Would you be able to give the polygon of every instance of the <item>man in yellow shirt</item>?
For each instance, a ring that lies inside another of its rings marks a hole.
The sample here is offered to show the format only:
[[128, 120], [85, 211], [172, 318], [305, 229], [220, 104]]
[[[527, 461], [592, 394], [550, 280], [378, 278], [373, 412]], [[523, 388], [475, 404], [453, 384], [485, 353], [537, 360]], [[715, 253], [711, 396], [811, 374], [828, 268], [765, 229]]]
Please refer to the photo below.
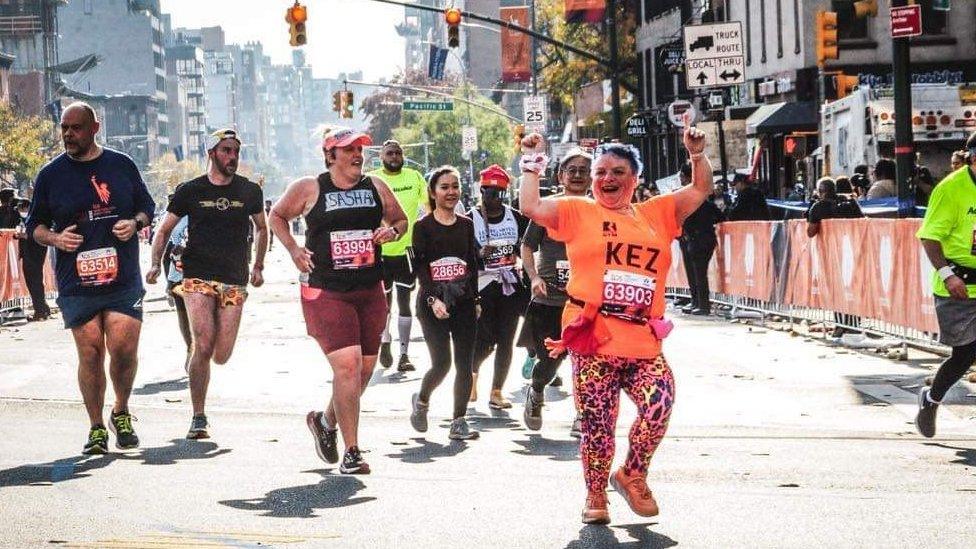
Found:
[[941, 342], [953, 348], [950, 357], [943, 362], [936, 374], [931, 387], [923, 387], [919, 394], [919, 409], [915, 424], [923, 436], [932, 438], [935, 434], [937, 408], [948, 391], [966, 372], [976, 359], [976, 131], [967, 140], [968, 164], [951, 173], [933, 189], [923, 223], [917, 234], [928, 257], [936, 271], [933, 276], [933, 289]]
[[[408, 350], [412, 321], [410, 298], [416, 278], [412, 265], [412, 239], [413, 227], [421, 211], [427, 212], [428, 206], [427, 184], [420, 172], [404, 166], [403, 150], [399, 142], [391, 139], [384, 142], [381, 151], [382, 168], [367, 174], [379, 177], [390, 187], [407, 217], [408, 223], [406, 233], [398, 240], [383, 245], [382, 249], [385, 291], [388, 308], [392, 314], [392, 298], [396, 287], [398, 315], [397, 325], [400, 342], [400, 356], [397, 370], [403, 372], [416, 370], [409, 359]], [[386, 368], [392, 365], [391, 340], [388, 317], [386, 329], [384, 330], [379, 359], [382, 366]]]

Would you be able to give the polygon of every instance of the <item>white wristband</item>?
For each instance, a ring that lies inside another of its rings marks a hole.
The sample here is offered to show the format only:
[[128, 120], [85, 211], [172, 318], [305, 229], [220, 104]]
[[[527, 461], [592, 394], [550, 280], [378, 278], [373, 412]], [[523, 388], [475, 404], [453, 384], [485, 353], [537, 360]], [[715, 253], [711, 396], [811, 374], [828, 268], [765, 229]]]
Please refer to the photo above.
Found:
[[521, 157], [519, 165], [520, 165], [520, 169], [523, 173], [528, 172], [535, 173], [540, 175], [544, 172], [549, 160], [547, 156], [543, 153], [524, 153]]
[[955, 276], [954, 272], [950, 266], [945, 266], [937, 270], [940, 277], [943, 281], [947, 280], [950, 276]]

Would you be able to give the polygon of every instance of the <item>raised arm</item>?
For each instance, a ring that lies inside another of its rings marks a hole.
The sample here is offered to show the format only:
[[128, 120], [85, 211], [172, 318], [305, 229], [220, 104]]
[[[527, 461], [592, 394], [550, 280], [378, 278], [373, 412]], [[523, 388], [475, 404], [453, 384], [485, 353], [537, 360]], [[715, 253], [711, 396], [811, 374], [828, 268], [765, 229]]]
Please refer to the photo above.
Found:
[[[548, 227], [555, 228], [558, 221], [557, 199], [549, 198], [544, 199], [540, 197], [539, 190], [540, 172], [545, 166], [531, 166], [532, 163], [523, 161], [522, 178], [519, 190], [519, 207], [522, 213], [536, 223]], [[542, 156], [546, 147], [545, 139], [539, 133], [532, 133], [523, 138], [521, 144], [523, 158], [535, 155]]]
[[692, 172], [692, 184], [682, 188], [675, 192], [675, 201], [677, 221], [679, 225], [701, 205], [713, 191], [712, 165], [703, 151], [706, 144], [705, 133], [692, 126], [691, 115], [687, 112], [684, 116], [684, 125], [683, 142], [691, 160]]

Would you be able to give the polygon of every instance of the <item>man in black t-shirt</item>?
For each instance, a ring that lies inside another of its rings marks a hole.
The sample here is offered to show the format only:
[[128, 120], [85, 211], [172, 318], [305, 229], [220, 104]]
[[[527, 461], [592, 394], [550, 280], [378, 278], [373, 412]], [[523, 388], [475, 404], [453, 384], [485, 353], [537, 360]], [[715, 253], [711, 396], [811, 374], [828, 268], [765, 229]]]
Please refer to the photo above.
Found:
[[[236, 174], [241, 143], [234, 130], [224, 129], [211, 134], [208, 147], [209, 167], [207, 174], [182, 184], [176, 189], [153, 245], [152, 266], [146, 277], [148, 283], [154, 284], [159, 274], [163, 251], [173, 229], [183, 215], [188, 217], [188, 241], [182, 256], [184, 278], [181, 286], [173, 290], [182, 293], [188, 312], [192, 332], [193, 347], [188, 369], [193, 409], [193, 416], [187, 438], [196, 439], [209, 438], [205, 407], [211, 360], [222, 365], [229, 360], [235, 344], [249, 281], [256, 288], [263, 284], [263, 262], [268, 243], [268, 233], [262, 190], [256, 183]], [[248, 276], [251, 223], [258, 235], [254, 263]]]

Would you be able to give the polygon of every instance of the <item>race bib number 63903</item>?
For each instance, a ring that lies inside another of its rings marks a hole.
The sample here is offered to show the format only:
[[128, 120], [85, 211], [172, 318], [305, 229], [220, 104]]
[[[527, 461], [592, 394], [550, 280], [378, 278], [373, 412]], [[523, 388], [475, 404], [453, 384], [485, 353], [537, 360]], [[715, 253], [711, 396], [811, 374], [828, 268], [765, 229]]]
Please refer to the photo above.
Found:
[[650, 306], [653, 301], [655, 286], [655, 278], [637, 274], [614, 270], [609, 270], [604, 274], [603, 294], [604, 304], [622, 306], [626, 308], [632, 307], [640, 309]]

